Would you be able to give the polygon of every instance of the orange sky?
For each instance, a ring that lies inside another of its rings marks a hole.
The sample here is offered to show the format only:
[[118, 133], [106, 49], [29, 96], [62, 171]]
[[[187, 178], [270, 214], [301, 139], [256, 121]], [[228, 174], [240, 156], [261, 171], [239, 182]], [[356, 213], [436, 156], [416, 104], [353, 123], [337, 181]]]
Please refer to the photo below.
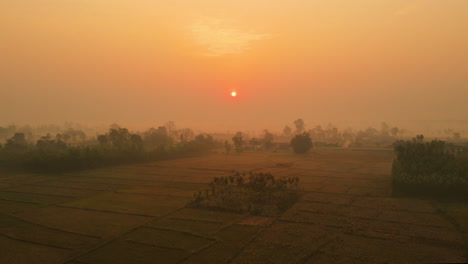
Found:
[[[468, 119], [468, 0], [329, 0], [325, 1], [311, 0], [280, 1], [276, 0], [164, 0], [16, 0], [0, 2], [0, 125], [11, 123], [60, 123], [67, 121], [82, 123], [113, 123], [147, 126], [161, 124], [170, 119], [185, 126], [211, 129], [264, 128], [279, 129], [296, 118], [304, 118], [308, 123], [415, 120]], [[235, 101], [229, 96], [232, 90], [239, 92]]]

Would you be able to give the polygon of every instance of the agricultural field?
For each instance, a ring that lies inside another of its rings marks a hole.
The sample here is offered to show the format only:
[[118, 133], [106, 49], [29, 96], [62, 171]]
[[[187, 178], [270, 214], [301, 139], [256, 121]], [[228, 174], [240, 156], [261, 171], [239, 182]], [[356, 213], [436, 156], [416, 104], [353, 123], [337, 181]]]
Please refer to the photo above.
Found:
[[[165, 263], [199, 264], [208, 263], [408, 263], [467, 262], [468, 207], [466, 203], [437, 202], [423, 199], [392, 197], [390, 174], [393, 157], [393, 150], [349, 150], [323, 148], [304, 155], [297, 155], [287, 152], [249, 152], [227, 155], [223, 154], [115, 167], [60, 174], [1, 173], [0, 181], [0, 263], [64, 263], [68, 264]], [[223, 211], [214, 211], [190, 208], [186, 206], [196, 192], [204, 190], [213, 178], [231, 174], [234, 170], [242, 172], [269, 172], [276, 177], [287, 176], [299, 177], [303, 196], [289, 209], [278, 217], [252, 216]]]

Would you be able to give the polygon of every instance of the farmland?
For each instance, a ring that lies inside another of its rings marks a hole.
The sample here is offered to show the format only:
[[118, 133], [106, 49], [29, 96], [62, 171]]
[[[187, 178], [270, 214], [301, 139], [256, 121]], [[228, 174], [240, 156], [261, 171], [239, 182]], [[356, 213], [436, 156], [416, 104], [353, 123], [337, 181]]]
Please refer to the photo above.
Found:
[[[294, 155], [288, 152], [249, 152], [228, 155], [222, 154], [58, 174], [1, 173], [0, 179], [0, 263], [56, 263], [79, 264], [136, 263], [368, 263], [467, 262], [468, 205], [461, 203], [444, 203], [414, 198], [392, 198], [390, 173], [393, 157], [392, 150], [348, 150], [323, 148], [304, 155]], [[278, 217], [250, 216], [230, 212], [204, 210], [185, 207], [197, 191], [204, 190], [213, 178], [230, 174], [233, 170], [244, 172], [269, 172], [277, 177], [286, 176], [299, 177], [303, 194], [298, 202]]]

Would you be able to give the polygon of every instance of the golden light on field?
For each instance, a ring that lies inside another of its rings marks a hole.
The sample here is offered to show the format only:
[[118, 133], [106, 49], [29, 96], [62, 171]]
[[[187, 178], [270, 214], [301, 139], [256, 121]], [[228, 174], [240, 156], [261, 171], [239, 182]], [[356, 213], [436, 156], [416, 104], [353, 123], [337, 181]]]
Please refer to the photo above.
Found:
[[234, 97], [235, 97], [237, 96], [237, 92], [233, 91], [232, 93], [231, 91], [231, 96]]

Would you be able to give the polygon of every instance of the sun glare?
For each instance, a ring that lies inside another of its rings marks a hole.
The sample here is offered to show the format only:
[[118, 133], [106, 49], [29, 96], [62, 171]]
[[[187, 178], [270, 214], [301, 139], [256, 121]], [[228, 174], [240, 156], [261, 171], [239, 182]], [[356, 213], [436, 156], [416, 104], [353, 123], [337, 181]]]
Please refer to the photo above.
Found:
[[232, 93], [231, 91], [231, 96], [234, 97], [238, 96], [237, 95], [237, 94], [234, 90]]

